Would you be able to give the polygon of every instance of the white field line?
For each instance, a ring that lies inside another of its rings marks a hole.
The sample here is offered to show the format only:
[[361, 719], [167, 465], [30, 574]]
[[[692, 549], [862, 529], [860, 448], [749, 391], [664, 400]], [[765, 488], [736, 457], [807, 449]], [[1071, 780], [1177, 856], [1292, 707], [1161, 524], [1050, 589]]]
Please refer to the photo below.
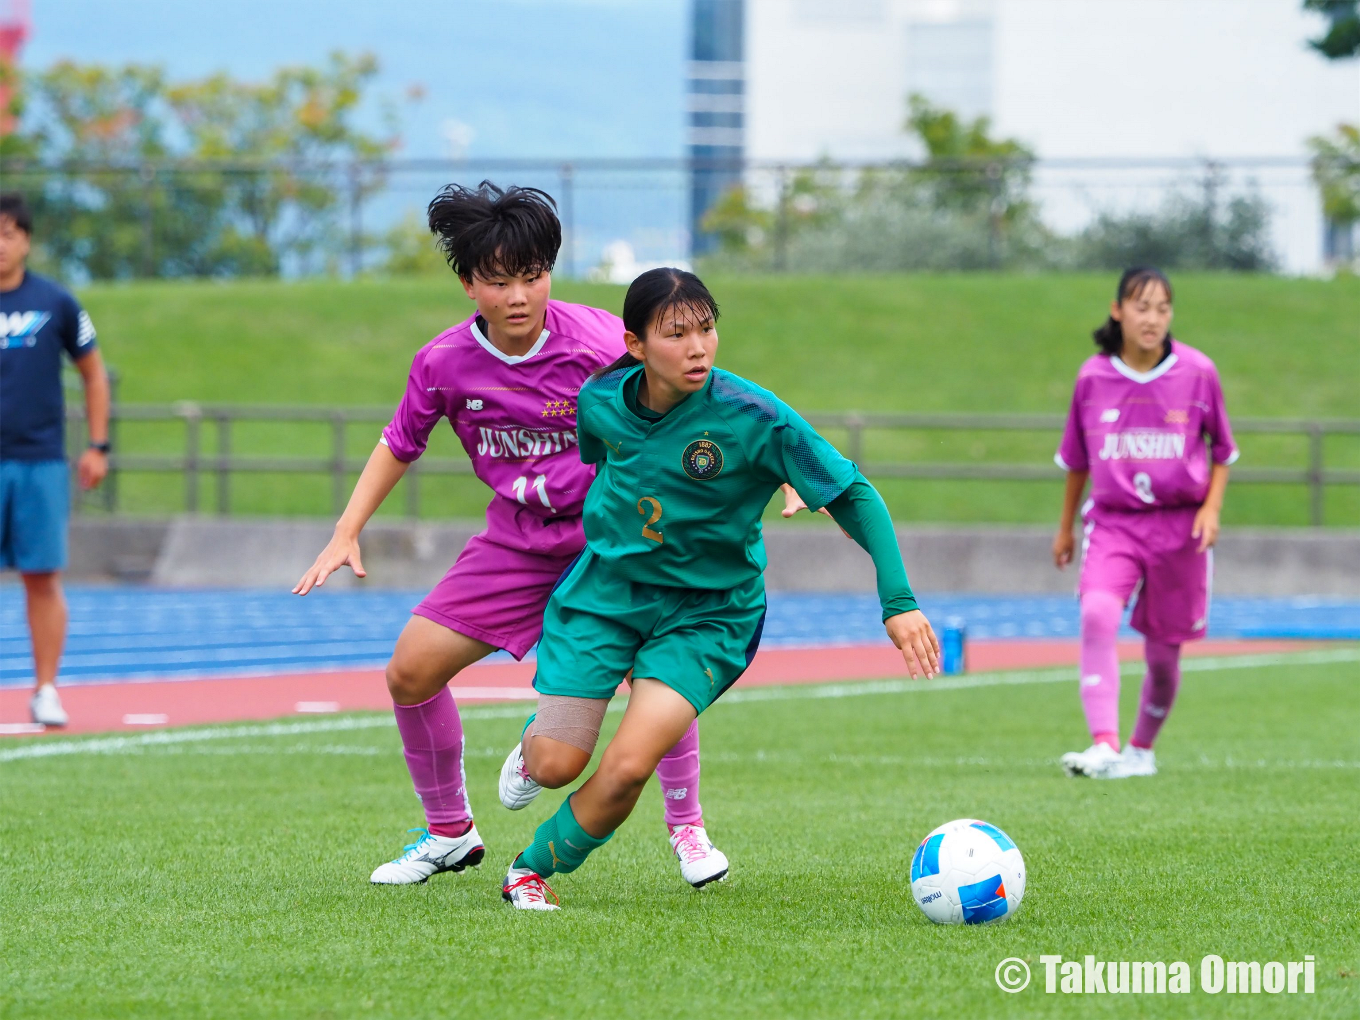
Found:
[[[145, 748], [243, 738], [274, 737], [383, 728], [395, 725], [391, 716], [384, 714], [257, 724], [188, 728], [123, 736], [38, 742], [0, 751], [0, 762], [68, 755], [134, 753]], [[1044, 670], [991, 672], [918, 681], [906, 680], [871, 681], [815, 685], [796, 685], [738, 689], [725, 695], [716, 705], [777, 700], [800, 700], [959, 690], [991, 686], [1022, 685], [1075, 681], [1075, 667], [1062, 667]], [[1280, 654], [1190, 658], [1182, 659], [1182, 672], [1213, 672], [1236, 669], [1360, 662], [1360, 645], [1343, 648]], [[463, 719], [482, 720], [525, 717], [526, 707], [522, 705], [470, 707], [462, 711]], [[1145, 669], [1139, 663], [1123, 664], [1121, 675], [1141, 675]], [[621, 712], [627, 701], [615, 698], [608, 710]]]

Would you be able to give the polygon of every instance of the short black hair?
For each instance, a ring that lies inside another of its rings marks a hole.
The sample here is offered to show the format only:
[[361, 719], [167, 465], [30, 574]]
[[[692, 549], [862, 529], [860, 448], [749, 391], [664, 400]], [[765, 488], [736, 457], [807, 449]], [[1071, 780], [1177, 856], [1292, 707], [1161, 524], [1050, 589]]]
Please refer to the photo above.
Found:
[[462, 280], [499, 275], [515, 276], [551, 271], [562, 243], [562, 233], [553, 198], [539, 189], [511, 186], [503, 189], [484, 179], [476, 189], [454, 184], [446, 185], [428, 205], [428, 224], [451, 268]]
[[0, 217], [6, 217], [13, 220], [17, 228], [30, 236], [32, 235], [32, 215], [22, 195], [17, 192], [2, 192], [0, 196]]

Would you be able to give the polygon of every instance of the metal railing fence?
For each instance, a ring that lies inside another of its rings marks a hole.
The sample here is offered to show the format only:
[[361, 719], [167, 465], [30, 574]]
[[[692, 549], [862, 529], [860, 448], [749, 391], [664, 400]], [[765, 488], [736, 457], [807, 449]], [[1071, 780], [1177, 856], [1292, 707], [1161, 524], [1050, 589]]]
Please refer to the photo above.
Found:
[[[123, 404], [114, 406], [110, 429], [115, 446], [110, 461], [110, 477], [101, 502], [110, 513], [119, 511], [118, 476], [125, 472], [183, 475], [183, 509], [191, 514], [210, 510], [226, 516], [232, 512], [232, 478], [238, 474], [328, 475], [331, 511], [338, 516], [348, 500], [352, 477], [363, 469], [367, 458], [348, 454], [351, 425], [374, 425], [373, 434], [390, 419], [391, 408], [206, 404], [186, 401], [171, 405]], [[845, 433], [844, 452], [868, 477], [965, 481], [1054, 481], [1061, 476], [1051, 461], [1023, 463], [914, 460], [882, 461], [864, 459], [866, 432], [1022, 433], [1050, 435], [1054, 446], [1065, 422], [1064, 416], [1037, 414], [895, 414], [847, 412], [807, 414], [807, 420], [819, 429]], [[1324, 496], [1330, 486], [1360, 486], [1360, 470], [1327, 467], [1324, 458], [1328, 436], [1360, 436], [1360, 419], [1293, 419], [1239, 418], [1233, 424], [1235, 433], [1304, 437], [1307, 451], [1304, 464], [1294, 467], [1239, 465], [1232, 469], [1235, 482], [1308, 487], [1310, 524], [1324, 525]], [[244, 423], [305, 423], [329, 425], [330, 451], [326, 456], [233, 453], [236, 425]], [[183, 430], [182, 453], [129, 453], [119, 448], [120, 423], [179, 422]], [[419, 517], [421, 477], [472, 475], [471, 463], [465, 458], [426, 455], [411, 465], [403, 481], [406, 515]], [[73, 451], [83, 445], [83, 408], [68, 406]], [[204, 506], [204, 477], [214, 478], [214, 507]]]

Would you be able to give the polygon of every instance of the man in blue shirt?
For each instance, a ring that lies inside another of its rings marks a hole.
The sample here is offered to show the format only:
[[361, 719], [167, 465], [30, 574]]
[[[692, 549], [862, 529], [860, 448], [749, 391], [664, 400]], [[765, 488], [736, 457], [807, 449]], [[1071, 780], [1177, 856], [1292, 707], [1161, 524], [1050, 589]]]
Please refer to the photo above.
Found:
[[0, 569], [16, 569], [23, 577], [33, 649], [35, 688], [30, 707], [35, 724], [63, 726], [68, 720], [54, 685], [65, 638], [67, 615], [59, 574], [66, 567], [69, 499], [61, 370], [63, 352], [73, 360], [83, 380], [91, 443], [77, 461], [78, 483], [87, 490], [98, 485], [107, 473], [109, 386], [90, 318], [71, 294], [53, 282], [25, 270], [32, 230], [32, 216], [18, 193], [0, 193]]

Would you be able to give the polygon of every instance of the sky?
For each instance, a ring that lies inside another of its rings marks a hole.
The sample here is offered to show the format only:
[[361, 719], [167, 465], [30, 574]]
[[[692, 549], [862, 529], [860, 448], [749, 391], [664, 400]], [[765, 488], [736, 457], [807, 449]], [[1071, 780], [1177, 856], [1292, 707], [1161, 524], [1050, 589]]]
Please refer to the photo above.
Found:
[[[679, 156], [682, 142], [682, 66], [686, 41], [684, 0], [263, 0], [210, 3], [199, 0], [31, 0], [34, 31], [21, 57], [24, 66], [40, 69], [63, 57], [85, 62], [160, 64], [175, 78], [192, 78], [223, 70], [244, 79], [260, 79], [285, 64], [319, 64], [334, 50], [375, 53], [382, 69], [373, 94], [396, 101], [402, 117], [402, 156], [445, 157], [457, 149], [474, 158]], [[412, 85], [422, 86], [426, 98], [414, 103], [404, 99]]]

